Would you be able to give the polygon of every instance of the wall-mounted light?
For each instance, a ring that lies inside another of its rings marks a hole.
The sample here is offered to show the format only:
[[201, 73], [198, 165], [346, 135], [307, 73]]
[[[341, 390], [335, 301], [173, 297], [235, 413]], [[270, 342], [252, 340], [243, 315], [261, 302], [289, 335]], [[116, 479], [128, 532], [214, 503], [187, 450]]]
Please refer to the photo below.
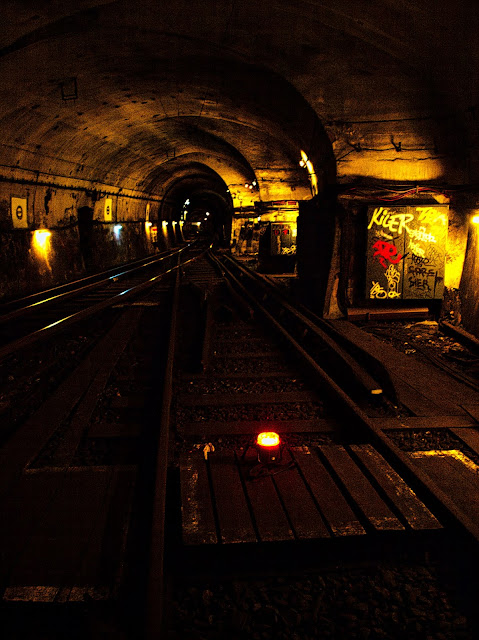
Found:
[[51, 232], [48, 230], [43, 229], [34, 231], [34, 242], [37, 247], [43, 251], [45, 251], [48, 244], [48, 241], [51, 236]]
[[471, 220], [472, 223], [475, 224], [479, 224], [479, 213], [478, 215], [474, 215]]
[[49, 269], [51, 269], [49, 262], [49, 257], [51, 250], [51, 246], [50, 242], [51, 232], [45, 229], [41, 229], [35, 231], [33, 235], [32, 242], [32, 247], [37, 257], [45, 261]]
[[311, 185], [311, 189], [313, 196], [317, 195], [318, 191], [318, 183], [316, 174], [312, 162], [308, 158], [307, 154], [301, 149], [301, 159], [299, 163], [301, 167], [306, 167], [309, 175]]

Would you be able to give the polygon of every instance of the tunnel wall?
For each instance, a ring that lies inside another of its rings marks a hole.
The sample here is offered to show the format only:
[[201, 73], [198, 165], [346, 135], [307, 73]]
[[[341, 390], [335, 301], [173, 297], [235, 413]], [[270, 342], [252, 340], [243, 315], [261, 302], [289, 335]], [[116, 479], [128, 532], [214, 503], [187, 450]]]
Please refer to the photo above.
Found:
[[[460, 315], [457, 323], [460, 323], [464, 329], [479, 338], [479, 229], [479, 225], [475, 224], [469, 224], [468, 227], [467, 249], [465, 262], [461, 280], [457, 295], [458, 300], [460, 304]], [[478, 212], [471, 210], [471, 217]]]
[[[158, 203], [150, 201], [148, 214], [147, 209], [148, 200], [121, 195], [109, 195], [95, 191], [84, 191], [31, 184], [25, 184], [2, 182], [0, 186], [0, 241], [2, 248], [0, 255], [0, 300], [6, 300], [58, 285], [97, 271], [101, 271], [120, 264], [155, 253], [155, 247], [151, 241], [150, 228], [145, 224], [147, 216], [155, 222], [158, 214]], [[27, 228], [15, 228], [11, 212], [11, 197], [27, 199]], [[86, 207], [93, 211], [92, 223], [81, 243], [78, 219], [78, 210]], [[51, 233], [42, 246], [38, 243], [35, 230], [48, 229]], [[105, 199], [110, 197], [112, 205], [111, 221], [105, 221]], [[114, 231], [117, 224], [122, 224], [122, 229]], [[159, 234], [160, 246], [163, 237]]]

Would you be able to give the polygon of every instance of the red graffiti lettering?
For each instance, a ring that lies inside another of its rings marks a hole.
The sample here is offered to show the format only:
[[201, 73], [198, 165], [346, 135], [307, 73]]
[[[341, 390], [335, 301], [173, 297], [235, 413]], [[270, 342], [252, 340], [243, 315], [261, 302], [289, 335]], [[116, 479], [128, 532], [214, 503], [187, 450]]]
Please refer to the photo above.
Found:
[[388, 265], [384, 262], [387, 260], [393, 264], [397, 264], [401, 260], [403, 256], [399, 253], [397, 248], [393, 244], [378, 239], [372, 248], [375, 249], [375, 253], [373, 254], [373, 258], [377, 257], [382, 266], [386, 269]]

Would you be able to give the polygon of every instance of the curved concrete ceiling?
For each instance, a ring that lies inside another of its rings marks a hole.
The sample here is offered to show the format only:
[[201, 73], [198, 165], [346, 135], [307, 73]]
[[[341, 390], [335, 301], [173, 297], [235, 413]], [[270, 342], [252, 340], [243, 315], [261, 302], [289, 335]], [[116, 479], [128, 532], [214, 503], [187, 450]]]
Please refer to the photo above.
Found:
[[[250, 204], [256, 199], [311, 198], [308, 176], [298, 165], [302, 148], [311, 157], [321, 186], [335, 181], [335, 157], [350, 152], [357, 121], [416, 121], [418, 132], [430, 118], [446, 130], [452, 122], [470, 136], [470, 116], [478, 95], [478, 11], [448, 0], [395, 1], [391, 0], [272, 0], [262, 4], [248, 0], [196, 0], [36, 1], [3, 0], [0, 16], [3, 28], [0, 37], [0, 115], [2, 174], [22, 179], [51, 177], [68, 185], [83, 184], [103, 185], [162, 196], [181, 175], [194, 174], [199, 163], [215, 171], [232, 192], [236, 206]], [[257, 179], [260, 191], [253, 193], [243, 185]]]

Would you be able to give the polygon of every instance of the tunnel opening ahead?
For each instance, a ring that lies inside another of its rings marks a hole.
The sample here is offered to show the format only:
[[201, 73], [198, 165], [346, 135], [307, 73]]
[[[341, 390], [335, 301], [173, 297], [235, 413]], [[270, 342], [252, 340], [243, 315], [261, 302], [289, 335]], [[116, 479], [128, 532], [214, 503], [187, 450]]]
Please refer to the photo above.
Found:
[[181, 224], [184, 238], [190, 239], [201, 235], [210, 239], [217, 247], [226, 248], [230, 246], [230, 242], [232, 218], [234, 210], [231, 195], [227, 185], [220, 176], [207, 167], [201, 168], [195, 167], [190, 174], [183, 175], [172, 182], [161, 203], [159, 214], [162, 221], [173, 221]]

